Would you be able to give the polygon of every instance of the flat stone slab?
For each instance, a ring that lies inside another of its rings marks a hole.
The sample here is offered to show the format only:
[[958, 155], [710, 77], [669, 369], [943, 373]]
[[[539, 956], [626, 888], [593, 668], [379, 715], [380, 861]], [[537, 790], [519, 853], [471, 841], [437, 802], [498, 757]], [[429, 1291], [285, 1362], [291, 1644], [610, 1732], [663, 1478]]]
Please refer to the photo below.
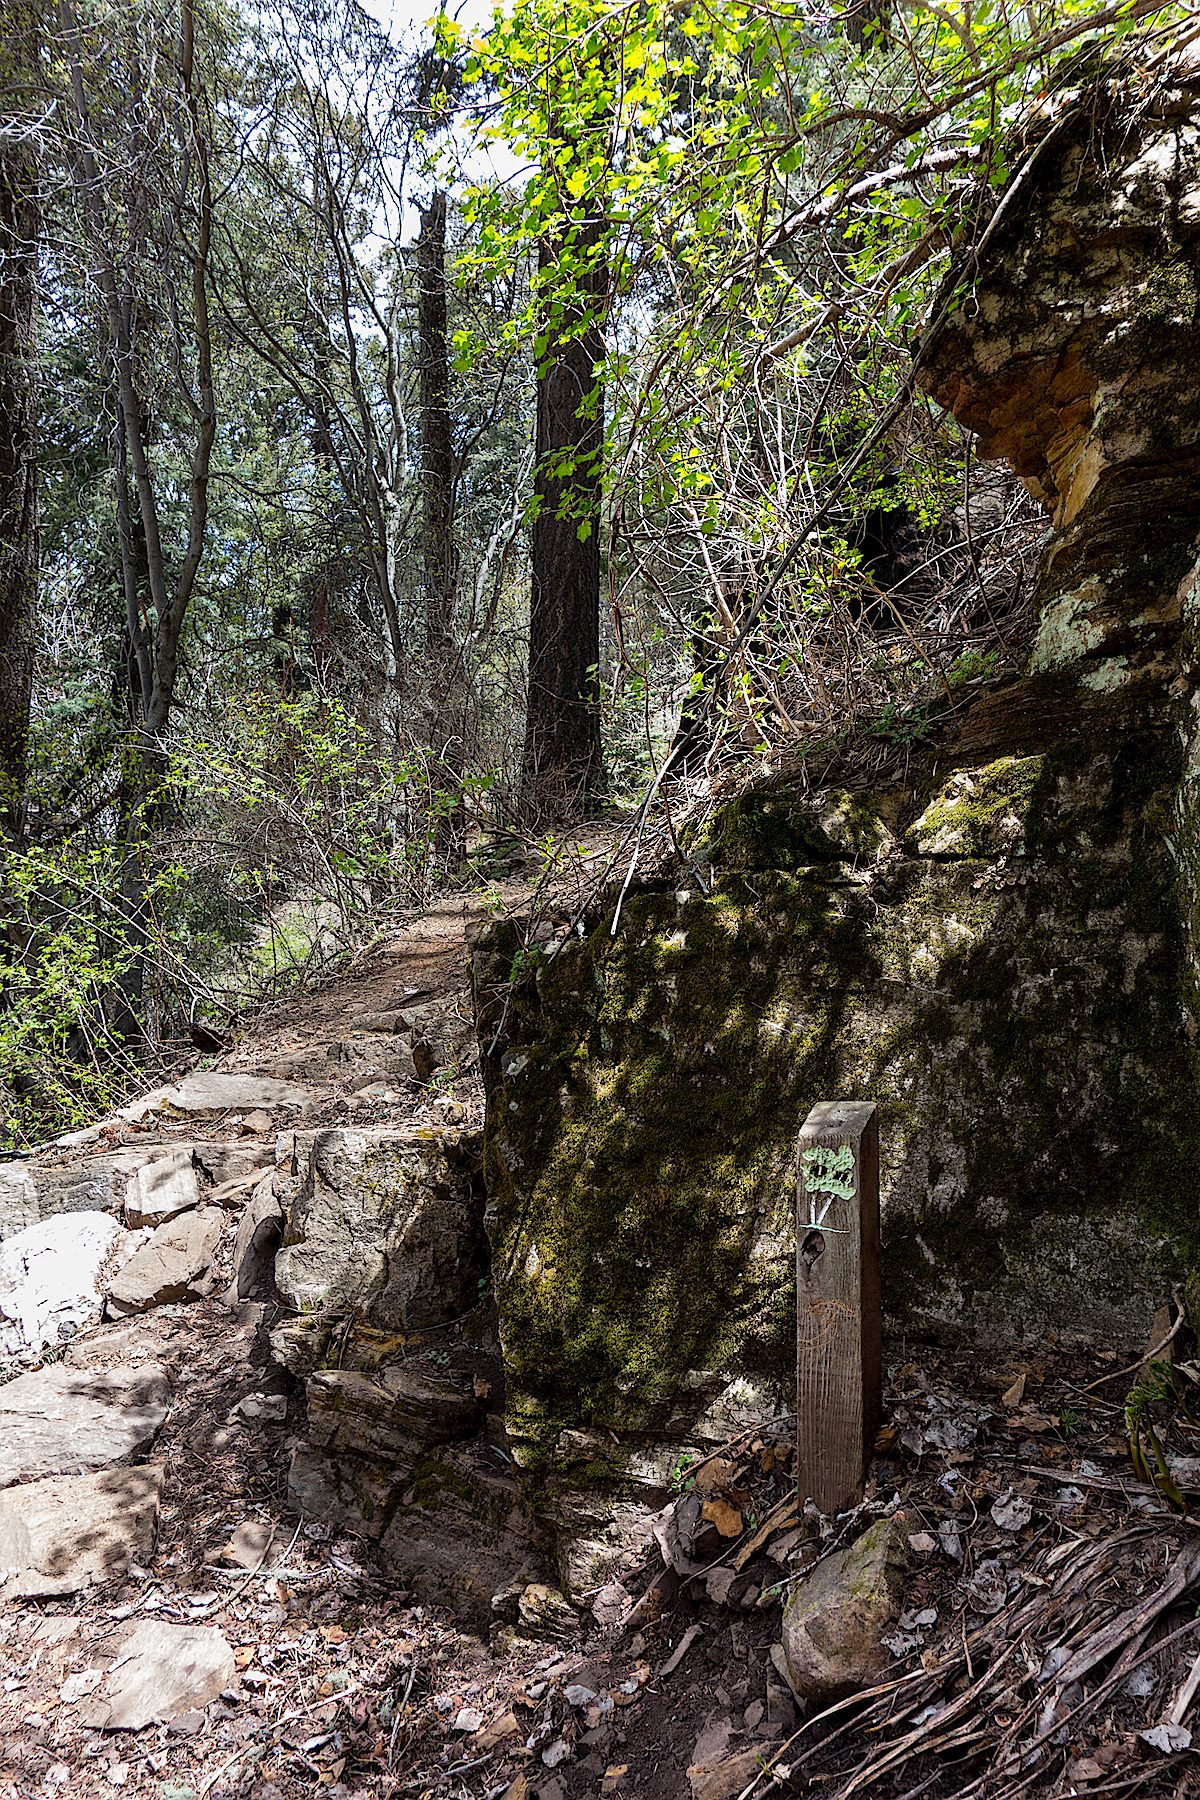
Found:
[[54, 1364], [27, 1373], [0, 1388], [0, 1488], [43, 1477], [90, 1472], [132, 1460], [150, 1447], [169, 1410], [170, 1386], [165, 1370], [155, 1362], [95, 1372]]
[[105, 1212], [88, 1211], [38, 1221], [0, 1243], [0, 1355], [14, 1357], [58, 1343], [99, 1318], [102, 1304], [100, 1285], [102, 1272], [123, 1232], [117, 1222]]
[[113, 1210], [118, 1205], [122, 1188], [119, 1154], [104, 1154], [67, 1169], [44, 1167], [32, 1160], [16, 1159], [0, 1163], [0, 1242], [38, 1222], [67, 1213]]
[[0, 1499], [0, 1603], [22, 1598], [66, 1595], [124, 1575], [132, 1562], [145, 1562], [153, 1550], [165, 1467], [160, 1464], [29, 1482], [8, 1490]]
[[187, 1113], [289, 1109], [302, 1109], [312, 1103], [313, 1095], [311, 1088], [293, 1082], [247, 1073], [227, 1073], [197, 1070], [186, 1076], [176, 1084], [155, 1090], [133, 1102], [117, 1115], [121, 1119], [135, 1121], [156, 1112], [173, 1111]]
[[224, 1216], [220, 1209], [202, 1206], [158, 1226], [149, 1240], [127, 1261], [108, 1287], [110, 1310], [129, 1313], [145, 1311], [152, 1307], [174, 1301], [201, 1298], [211, 1291], [212, 1264], [221, 1238]]
[[199, 1205], [202, 1197], [200, 1185], [190, 1148], [180, 1147], [164, 1151], [162, 1155], [138, 1168], [130, 1178], [125, 1201], [125, 1217], [130, 1227], [158, 1226]]
[[79, 1713], [80, 1724], [93, 1728], [115, 1730], [138, 1730], [156, 1721], [166, 1722], [190, 1710], [202, 1708], [226, 1689], [236, 1688], [238, 1679], [233, 1650], [219, 1629], [147, 1621], [130, 1634], [106, 1672], [96, 1694]]

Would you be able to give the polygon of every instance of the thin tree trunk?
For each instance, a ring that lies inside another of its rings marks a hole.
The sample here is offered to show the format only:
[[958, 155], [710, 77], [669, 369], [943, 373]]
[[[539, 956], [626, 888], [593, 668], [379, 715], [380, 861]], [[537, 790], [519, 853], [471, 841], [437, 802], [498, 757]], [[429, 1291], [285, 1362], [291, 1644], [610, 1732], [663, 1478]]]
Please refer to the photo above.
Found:
[[[31, 146], [10, 139], [0, 150], [0, 826], [9, 840], [20, 841], [24, 831], [26, 776], [32, 688], [39, 550], [36, 456], [37, 392], [36, 361], [37, 252], [40, 225], [37, 162]], [[0, 49], [13, 86], [36, 67], [36, 22], [33, 6], [16, 4], [7, 17]]]
[[567, 232], [567, 242], [545, 241], [539, 250], [539, 274], [555, 267], [566, 250], [580, 267], [581, 302], [561, 310], [537, 383], [535, 514], [533, 527], [528, 700], [523, 763], [523, 801], [533, 819], [583, 817], [604, 786], [597, 689], [599, 654], [601, 467], [604, 435], [603, 390], [595, 371], [604, 353], [602, 322], [607, 286], [607, 262], [597, 251], [603, 228], [591, 220]]
[[446, 194], [438, 191], [421, 215], [421, 229], [417, 245], [419, 394], [421, 425], [421, 461], [422, 553], [428, 639], [432, 655], [439, 660], [452, 650], [453, 634], [454, 545], [453, 540], [454, 467], [449, 398], [446, 271]]

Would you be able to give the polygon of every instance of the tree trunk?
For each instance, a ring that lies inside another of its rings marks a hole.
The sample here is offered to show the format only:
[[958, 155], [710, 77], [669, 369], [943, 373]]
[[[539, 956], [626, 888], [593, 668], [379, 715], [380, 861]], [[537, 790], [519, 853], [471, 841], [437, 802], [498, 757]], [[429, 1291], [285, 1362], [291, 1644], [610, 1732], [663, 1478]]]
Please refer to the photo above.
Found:
[[566, 241], [543, 242], [539, 254], [539, 274], [555, 266], [566, 251], [581, 266], [577, 281], [582, 299], [560, 310], [539, 372], [537, 388], [535, 515], [533, 527], [528, 702], [523, 765], [523, 801], [531, 818], [580, 818], [604, 789], [597, 688], [599, 654], [600, 550], [599, 536], [603, 439], [603, 388], [595, 372], [605, 352], [602, 321], [607, 285], [607, 263], [597, 251], [603, 229], [599, 221], [589, 221], [566, 232]]
[[[39, 553], [36, 459], [37, 388], [36, 360], [37, 251], [39, 223], [36, 156], [15, 137], [0, 149], [0, 827], [8, 838], [19, 841], [24, 831], [26, 773], [34, 654], [34, 629]], [[10, 15], [0, 42], [11, 85], [19, 85], [22, 70], [34, 67], [36, 50], [33, 8], [18, 5]]]
[[453, 538], [454, 467], [449, 400], [449, 374], [447, 344], [447, 302], [445, 265], [447, 204], [445, 192], [438, 191], [421, 215], [421, 230], [417, 246], [419, 371], [421, 442], [422, 554], [428, 640], [432, 655], [438, 659], [451, 650], [453, 634], [454, 545]]

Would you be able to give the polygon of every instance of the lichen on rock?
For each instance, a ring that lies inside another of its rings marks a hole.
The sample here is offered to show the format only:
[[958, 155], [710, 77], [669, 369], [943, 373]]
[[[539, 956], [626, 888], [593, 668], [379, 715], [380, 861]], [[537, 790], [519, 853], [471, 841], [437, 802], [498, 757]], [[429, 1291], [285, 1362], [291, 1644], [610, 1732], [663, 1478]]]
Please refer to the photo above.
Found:
[[891, 1324], [1008, 1340], [1057, 1333], [1138, 1339], [1161, 1295], [1200, 1252], [1200, 1123], [1194, 1059], [1200, 914], [1200, 735], [1194, 689], [1200, 518], [1200, 211], [1184, 202], [1200, 188], [1200, 132], [1149, 104], [1130, 109], [1119, 81], [1058, 105], [1018, 198], [999, 222], [970, 301], [940, 328], [918, 379], [976, 435], [981, 456], [1006, 456], [1054, 515], [1036, 589], [1040, 628], [1029, 673], [974, 699], [909, 757], [903, 782], [877, 794], [835, 771], [823, 792], [777, 775], [719, 809], [673, 869], [627, 892], [619, 917], [599, 902], [583, 936], [532, 958], [506, 926], [478, 949], [475, 976], [488, 1097], [484, 1179], [514, 1446], [547, 1520], [599, 1519], [598, 1494], [654, 1505], [672, 1456], [715, 1440], [744, 1386], [751, 1420], [791, 1404], [794, 1144], [805, 1113], [821, 1098], [873, 1099], [881, 1111], [885, 1310]]

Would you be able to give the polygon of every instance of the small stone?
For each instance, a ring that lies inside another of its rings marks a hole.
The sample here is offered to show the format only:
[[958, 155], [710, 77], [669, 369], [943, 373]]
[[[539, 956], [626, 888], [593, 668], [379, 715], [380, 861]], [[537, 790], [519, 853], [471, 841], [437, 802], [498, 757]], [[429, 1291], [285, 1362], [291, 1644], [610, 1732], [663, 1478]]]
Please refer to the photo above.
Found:
[[482, 1712], [474, 1708], [464, 1707], [458, 1711], [451, 1728], [456, 1732], [467, 1734], [474, 1734], [480, 1730], [484, 1722], [484, 1716]]
[[572, 1754], [572, 1746], [563, 1738], [557, 1738], [541, 1752], [541, 1760], [546, 1767], [552, 1769], [559, 1766], [571, 1758]]
[[735, 1800], [749, 1784], [762, 1774], [763, 1753], [761, 1748], [752, 1748], [708, 1767], [698, 1766], [689, 1767], [687, 1772], [694, 1800]]
[[715, 1604], [724, 1606], [728, 1604], [731, 1590], [737, 1577], [733, 1568], [727, 1565], [722, 1565], [709, 1571], [705, 1579], [705, 1587], [708, 1598]]
[[269, 1565], [274, 1548], [276, 1561], [282, 1547], [274, 1547], [274, 1530], [268, 1523], [252, 1520], [244, 1522], [235, 1529], [230, 1539], [217, 1553], [222, 1560], [248, 1571]]
[[938, 1547], [938, 1540], [931, 1534], [927, 1532], [919, 1532], [909, 1536], [907, 1541], [910, 1552], [917, 1555], [928, 1555], [934, 1553]]
[[238, 1401], [233, 1409], [233, 1415], [250, 1421], [281, 1422], [287, 1418], [288, 1402], [286, 1394], [249, 1394]]
[[194, 1707], [177, 1715], [168, 1722], [168, 1730], [176, 1735], [187, 1736], [194, 1736], [204, 1727], [206, 1720], [205, 1711]]

